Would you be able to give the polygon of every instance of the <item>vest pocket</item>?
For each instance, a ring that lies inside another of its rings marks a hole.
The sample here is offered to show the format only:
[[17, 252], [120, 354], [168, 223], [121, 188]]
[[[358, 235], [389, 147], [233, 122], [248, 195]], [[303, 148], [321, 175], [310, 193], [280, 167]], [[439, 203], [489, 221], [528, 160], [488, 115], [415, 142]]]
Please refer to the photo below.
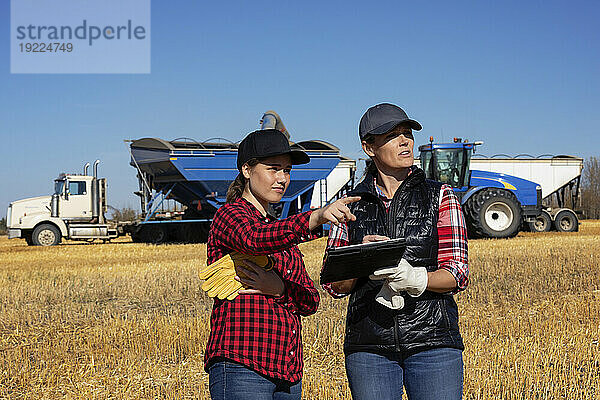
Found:
[[445, 303], [445, 299], [444, 298], [440, 298], [437, 303], [441, 313], [442, 317], [442, 326], [445, 330], [449, 331], [450, 329], [450, 323]]
[[455, 302], [451, 296], [445, 296], [440, 299], [440, 305], [444, 318], [445, 328], [450, 331], [458, 332], [459, 328], [458, 323], [458, 311], [457, 306]]
[[364, 303], [349, 307], [346, 323], [346, 332], [345, 342], [347, 345], [358, 344], [362, 345], [391, 346], [395, 345], [394, 332], [394, 312], [373, 300], [370, 304]]

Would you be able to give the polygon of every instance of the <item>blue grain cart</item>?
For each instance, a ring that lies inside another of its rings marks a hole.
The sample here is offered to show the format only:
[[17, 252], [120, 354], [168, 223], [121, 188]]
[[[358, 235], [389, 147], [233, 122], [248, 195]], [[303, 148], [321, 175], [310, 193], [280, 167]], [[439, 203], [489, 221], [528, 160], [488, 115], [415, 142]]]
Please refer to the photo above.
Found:
[[506, 238], [516, 236], [525, 222], [534, 223], [536, 219], [542, 212], [542, 191], [541, 186], [534, 182], [502, 173], [474, 170], [470, 170], [470, 161], [476, 145], [482, 144], [482, 142], [467, 143], [458, 138], [452, 143], [430, 143], [419, 147], [420, 155], [420, 163], [428, 178], [451, 185], [461, 202], [470, 237]]
[[[202, 242], [206, 240], [212, 218], [216, 210], [225, 203], [227, 189], [238, 173], [236, 162], [238, 144], [223, 140], [199, 142], [189, 139], [182, 138], [170, 141], [156, 138], [143, 138], [130, 142], [131, 164], [136, 169], [139, 182], [139, 191], [135, 192], [141, 199], [142, 221], [127, 227], [134, 241], [157, 243], [168, 241], [191, 242]], [[290, 144], [294, 148], [303, 149], [310, 157], [310, 164], [294, 166], [291, 175], [291, 182], [281, 202], [273, 207], [272, 211], [279, 219], [310, 209], [315, 183], [325, 180], [342, 159], [338, 148], [324, 141], [313, 140]], [[172, 198], [184, 207], [184, 211], [179, 213], [158, 213], [164, 201]], [[352, 184], [350, 180], [341, 192], [350, 188]]]

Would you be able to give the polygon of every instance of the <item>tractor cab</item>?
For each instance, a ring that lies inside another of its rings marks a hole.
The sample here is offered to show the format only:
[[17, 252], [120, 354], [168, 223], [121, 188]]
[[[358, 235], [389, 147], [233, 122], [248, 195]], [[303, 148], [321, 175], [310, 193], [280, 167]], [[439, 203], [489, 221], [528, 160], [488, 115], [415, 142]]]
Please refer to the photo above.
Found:
[[421, 166], [425, 173], [428, 179], [435, 180], [450, 185], [457, 192], [464, 192], [469, 189], [470, 167], [470, 161], [475, 145], [482, 144], [482, 142], [468, 143], [459, 138], [454, 138], [454, 143], [449, 143], [433, 144], [433, 137], [430, 137], [430, 143], [419, 147]]
[[429, 143], [419, 147], [421, 167], [424, 171], [427, 178], [449, 185], [460, 200], [469, 232], [472, 237], [496, 237], [500, 238], [511, 237], [518, 233], [522, 222], [530, 222], [541, 212], [541, 189], [536, 183], [507, 174], [470, 169], [471, 157], [477, 145], [484, 144], [480, 141], [471, 143], [455, 137], [453, 143], [434, 143], [432, 136]]

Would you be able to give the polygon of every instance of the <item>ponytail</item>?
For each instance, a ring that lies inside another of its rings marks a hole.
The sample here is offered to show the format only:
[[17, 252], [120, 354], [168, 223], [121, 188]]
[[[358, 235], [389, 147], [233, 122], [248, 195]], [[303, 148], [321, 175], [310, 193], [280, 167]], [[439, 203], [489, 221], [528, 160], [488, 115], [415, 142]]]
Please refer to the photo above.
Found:
[[364, 170], [362, 175], [361, 180], [365, 178], [368, 175], [372, 175], [370, 176], [377, 177], [378, 175], [378, 170], [376, 165], [373, 159], [369, 158], [365, 160], [365, 170]]
[[373, 160], [373, 159], [370, 158], [365, 161], [366, 167], [366, 173], [368, 173], [374, 176], [377, 176], [378, 172], [377, 166]]
[[230, 185], [227, 191], [226, 198], [226, 203], [233, 203], [242, 197], [243, 192], [245, 188], [247, 180], [240, 171], [235, 179]]
[[[247, 183], [248, 183], [248, 179], [246, 179], [241, 171], [240, 171], [234, 180], [230, 185], [227, 191], [226, 198], [226, 203], [233, 203], [242, 197], [244, 191]], [[245, 162], [251, 167], [255, 166], [260, 162], [256, 157]]]

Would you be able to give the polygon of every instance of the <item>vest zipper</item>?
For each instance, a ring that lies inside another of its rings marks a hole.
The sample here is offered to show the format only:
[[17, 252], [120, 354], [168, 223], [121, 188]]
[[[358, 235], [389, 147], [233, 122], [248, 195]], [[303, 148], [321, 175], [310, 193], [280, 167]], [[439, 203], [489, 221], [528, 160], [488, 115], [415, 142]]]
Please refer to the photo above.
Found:
[[[398, 204], [400, 197], [401, 193], [412, 179], [414, 179], [414, 175], [409, 175], [402, 183], [394, 194], [390, 207], [390, 209], [386, 216], [387, 227], [389, 232], [388, 231], [388, 236], [392, 239], [396, 239], [396, 229], [395, 216], [397, 212]], [[394, 326], [395, 348], [397, 352], [401, 352], [401, 347], [399, 341], [399, 330], [398, 326], [399, 324], [397, 312], [394, 316]]]
[[[399, 197], [399, 193], [403, 190], [409, 180], [410, 180], [411, 176], [408, 176], [402, 183], [397, 190], [392, 199], [390, 207], [389, 212], [387, 211], [385, 206], [379, 196], [375, 195], [378, 201], [379, 206], [385, 214], [385, 219], [387, 232], [387, 236], [391, 239], [396, 238], [395, 225], [395, 219], [391, 216], [395, 216]], [[395, 349], [398, 353], [402, 351], [399, 341], [398, 323], [399, 324], [397, 313], [394, 316], [394, 333]], [[374, 189], [376, 193], [376, 189], [374, 188]]]
[[[403, 187], [406, 180], [400, 186], [397, 190], [392, 199], [389, 210], [385, 210], [385, 206], [380, 198], [380, 203], [383, 208], [386, 212], [385, 218], [386, 222], [386, 227], [388, 231], [388, 237], [392, 239], [396, 238], [395, 218], [399, 196], [397, 196]], [[399, 340], [398, 324], [399, 324], [397, 312], [394, 316], [394, 342], [396, 353], [401, 351]]]

